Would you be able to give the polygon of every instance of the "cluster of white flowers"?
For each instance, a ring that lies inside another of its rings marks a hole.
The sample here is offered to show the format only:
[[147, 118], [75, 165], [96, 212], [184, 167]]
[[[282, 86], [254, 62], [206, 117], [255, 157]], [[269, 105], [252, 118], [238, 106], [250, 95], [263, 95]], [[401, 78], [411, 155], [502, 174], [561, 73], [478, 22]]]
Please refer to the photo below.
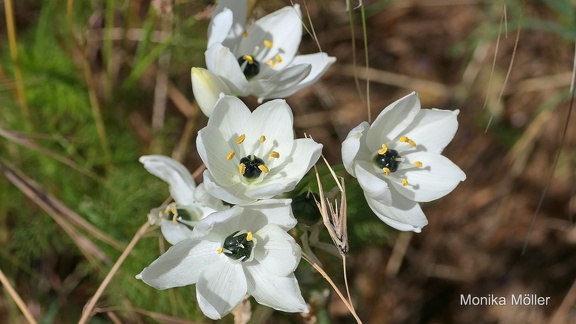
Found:
[[[308, 138], [294, 138], [292, 110], [284, 100], [279, 99], [268, 101], [252, 111], [239, 99], [231, 95], [256, 95], [260, 100], [285, 97], [316, 81], [335, 60], [324, 53], [296, 55], [302, 34], [301, 13], [298, 5], [281, 9], [258, 20], [253, 26], [246, 28], [246, 0], [221, 0], [215, 10], [209, 27], [206, 57], [207, 69], [192, 68], [192, 82], [194, 95], [202, 110], [209, 118], [207, 125], [198, 132], [196, 143], [199, 155], [206, 167], [203, 176], [203, 183], [197, 186], [187, 169], [176, 160], [160, 155], [142, 156], [140, 160], [148, 171], [168, 183], [174, 203], [152, 209], [148, 217], [151, 224], [160, 226], [163, 236], [173, 246], [136, 277], [158, 290], [195, 284], [199, 308], [211, 319], [218, 319], [229, 313], [249, 294], [259, 303], [285, 312], [309, 312], [293, 272], [301, 259], [301, 248], [287, 232], [297, 224], [291, 208], [291, 200], [277, 198], [291, 191], [319, 159], [323, 146]], [[466, 175], [441, 152], [454, 136], [458, 126], [457, 111], [421, 109], [417, 94], [411, 93], [383, 110], [371, 126], [365, 121], [351, 131], [342, 145], [342, 158], [346, 171], [358, 180], [369, 206], [381, 220], [399, 230], [420, 232], [427, 220], [419, 204], [439, 198], [451, 192]]]

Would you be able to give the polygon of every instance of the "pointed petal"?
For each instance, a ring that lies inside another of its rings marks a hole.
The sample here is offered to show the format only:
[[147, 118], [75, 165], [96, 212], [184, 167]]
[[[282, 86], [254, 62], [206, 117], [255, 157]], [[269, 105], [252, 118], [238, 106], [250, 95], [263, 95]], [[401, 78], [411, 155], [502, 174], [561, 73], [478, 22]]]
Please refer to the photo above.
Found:
[[293, 274], [284, 277], [272, 275], [258, 265], [246, 266], [246, 270], [248, 285], [248, 291], [256, 300], [260, 304], [285, 312], [302, 312], [307, 313], [308, 309], [306, 303], [302, 297], [299, 287], [298, 282]]
[[247, 284], [242, 265], [238, 263], [234, 264], [229, 262], [224, 255], [217, 261], [211, 264], [201, 273], [196, 286], [196, 292], [199, 306], [205, 315], [214, 320], [219, 319], [231, 312], [242, 300], [247, 291]]
[[422, 162], [423, 168], [411, 168], [406, 170], [404, 176], [407, 178], [409, 185], [405, 187], [397, 182], [393, 182], [393, 185], [396, 190], [409, 199], [419, 202], [428, 202], [443, 197], [449, 193], [462, 181], [466, 180], [466, 175], [460, 168], [447, 158], [441, 155], [427, 152], [415, 152], [405, 156], [406, 162], [413, 163], [417, 161]]
[[196, 185], [190, 173], [180, 162], [168, 157], [160, 155], [150, 155], [146, 156], [142, 156], [139, 160], [149, 172], [168, 183], [170, 188], [170, 194], [178, 204], [187, 204], [194, 201], [194, 193]]
[[413, 140], [418, 145], [424, 146], [427, 152], [440, 154], [444, 148], [448, 145], [453, 138], [457, 130], [458, 126], [457, 116], [459, 112], [458, 110], [453, 111], [433, 109], [422, 109], [416, 116], [411, 124], [406, 130], [406, 136]]
[[412, 93], [398, 100], [391, 104], [382, 111], [373, 123], [370, 128], [367, 135], [367, 145], [372, 150], [380, 148], [381, 145], [391, 142], [402, 134], [410, 124], [420, 110], [420, 102], [416, 93], [412, 91]]
[[197, 282], [201, 272], [209, 265], [221, 256], [217, 253], [220, 243], [203, 240], [185, 239], [172, 247], [149, 266], [142, 271], [137, 277], [149, 285], [157, 289], [163, 290], [164, 289], [189, 285]]
[[221, 132], [224, 139], [230, 146], [234, 146], [236, 139], [242, 134], [246, 132], [246, 126], [252, 114], [249, 109], [239, 98], [232, 96], [225, 96], [216, 103], [211, 117], [208, 122], [207, 126], [216, 127]]
[[428, 224], [426, 217], [418, 203], [410, 200], [401, 195], [397, 194], [392, 197], [393, 205], [386, 205], [366, 195], [364, 195], [372, 211], [383, 221], [390, 226], [401, 231], [413, 231], [419, 233], [424, 226]]
[[[321, 154], [322, 144], [317, 143], [311, 139], [307, 138], [295, 140], [292, 152], [286, 162], [272, 169], [268, 175], [267, 175], [265, 180], [271, 182], [279, 181], [281, 179], [295, 179], [298, 183], [302, 178], [312, 167], [318, 160]], [[292, 186], [288, 187], [288, 191], [294, 189]]]
[[[273, 69], [280, 70], [286, 67], [293, 59], [298, 49], [302, 36], [302, 30], [301, 13], [299, 5], [295, 5], [294, 7], [288, 6], [263, 17], [255, 22], [255, 24], [248, 29], [248, 37], [244, 38], [240, 41], [239, 47], [237, 53], [248, 54], [252, 54], [256, 46], [263, 49], [256, 55], [256, 59], [263, 64], [269, 59], [273, 59], [275, 55], [279, 54], [282, 58], [282, 62], [276, 64]], [[268, 48], [263, 45], [265, 40], [272, 42], [272, 47]]]
[[[300, 65], [290, 66], [285, 68], [275, 73], [270, 78], [261, 78], [263, 77], [255, 78], [250, 81], [254, 95], [260, 98], [282, 98], [277, 94], [290, 92], [292, 88], [296, 88], [299, 83], [308, 76], [312, 68], [311, 64], [298, 64]], [[298, 90], [297, 88], [294, 92]]]
[[228, 48], [219, 43], [215, 43], [206, 50], [205, 55], [205, 59], [208, 70], [221, 77], [232, 92], [238, 95], [243, 96], [250, 94], [251, 89], [249, 84], [238, 63], [238, 59], [234, 55]]
[[355, 177], [354, 163], [358, 160], [368, 160], [370, 153], [366, 144], [366, 135], [368, 130], [370, 126], [367, 122], [362, 122], [362, 123], [350, 131], [346, 138], [342, 144], [342, 160], [345, 168], [348, 173]]
[[210, 22], [208, 29], [208, 38], [207, 47], [209, 47], [215, 43], [222, 43], [226, 39], [232, 28], [234, 17], [233, 13], [230, 9], [221, 7], [222, 1], [218, 7], [218, 9], [222, 9], [217, 13], [215, 12]]
[[164, 220], [161, 225], [161, 232], [164, 237], [170, 244], [174, 245], [190, 237], [192, 230], [185, 225], [175, 222]]
[[301, 252], [299, 245], [295, 241], [293, 237], [288, 234], [278, 226], [274, 224], [268, 224], [259, 230], [256, 234], [258, 238], [258, 244], [254, 251], [256, 260], [269, 272], [277, 276], [286, 276], [294, 272], [300, 260]]
[[191, 78], [194, 97], [202, 111], [207, 117], [210, 117], [216, 103], [222, 94], [227, 95], [231, 94], [230, 90], [223, 80], [222, 80], [216, 75], [208, 70], [200, 68], [191, 68]]
[[215, 23], [214, 20], [216, 16], [223, 12], [225, 8], [230, 9], [232, 14], [232, 20], [231, 27], [228, 34], [225, 40], [221, 41], [223, 45], [230, 48], [234, 48], [237, 43], [239, 42], [243, 32], [245, 31], [245, 27], [247, 18], [247, 0], [221, 0], [216, 7], [213, 13], [212, 19], [210, 23], [209, 30], [209, 40], [210, 38], [210, 27]]
[[289, 66], [304, 64], [308, 64], [311, 65], [311, 69], [307, 76], [296, 85], [289, 87], [285, 87], [282, 89], [277, 89], [276, 91], [269, 93], [267, 97], [274, 98], [285, 98], [306, 87], [311, 85], [321, 78], [322, 76], [337, 59], [329, 56], [325, 53], [321, 52], [316, 54], [300, 55], [296, 56]]
[[[231, 148], [223, 137], [221, 132], [215, 127], [209, 125], [199, 131], [196, 142], [199, 155], [213, 178], [221, 186], [227, 187], [239, 183], [233, 179], [238, 176], [237, 167], [234, 160], [227, 160], [227, 156], [231, 150]], [[207, 185], [206, 189], [211, 192]]]
[[363, 161], [355, 165], [355, 170], [356, 176], [360, 185], [364, 191], [365, 195], [377, 200], [386, 205], [392, 204], [392, 198], [390, 189], [387, 182], [375, 174], [370, 171], [374, 168], [368, 162]]
[[239, 182], [230, 185], [225, 187], [218, 184], [213, 178], [209, 170], [205, 170], [203, 174], [205, 187], [210, 194], [215, 197], [231, 204], [243, 204], [250, 203], [256, 199], [246, 196], [246, 189], [245, 185]]

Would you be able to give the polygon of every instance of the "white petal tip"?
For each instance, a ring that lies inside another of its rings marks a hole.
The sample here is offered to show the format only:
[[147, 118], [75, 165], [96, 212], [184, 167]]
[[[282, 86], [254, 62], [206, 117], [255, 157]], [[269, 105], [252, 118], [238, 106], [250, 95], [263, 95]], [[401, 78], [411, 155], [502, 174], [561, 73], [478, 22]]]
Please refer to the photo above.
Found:
[[139, 275], [138, 273], [135, 277], [136, 279], [141, 280], [142, 280], [142, 277], [141, 272]]

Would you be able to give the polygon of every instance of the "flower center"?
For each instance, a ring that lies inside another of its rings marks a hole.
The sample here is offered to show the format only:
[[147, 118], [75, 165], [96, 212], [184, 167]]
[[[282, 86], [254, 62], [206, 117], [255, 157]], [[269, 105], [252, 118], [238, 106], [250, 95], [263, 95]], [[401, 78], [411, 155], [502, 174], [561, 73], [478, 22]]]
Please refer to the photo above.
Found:
[[246, 261], [251, 259], [252, 251], [256, 242], [253, 238], [252, 232], [240, 233], [240, 231], [236, 231], [231, 235], [226, 238], [222, 247], [218, 251], [218, 253], [224, 253], [228, 257], [234, 260]]
[[196, 222], [193, 216], [187, 209], [177, 208], [176, 203], [171, 203], [162, 211], [160, 211], [158, 216], [161, 218], [164, 218], [173, 222], [182, 224], [192, 229]]
[[238, 58], [238, 62], [246, 78], [251, 78], [259, 74], [260, 70], [260, 63], [251, 55], [245, 55]]
[[268, 173], [269, 171], [265, 164], [263, 160], [259, 158], [254, 155], [248, 155], [247, 157], [243, 157], [240, 161], [239, 167], [239, 171], [245, 178], [250, 179], [255, 179], [259, 177], [262, 172]]
[[386, 173], [397, 171], [399, 164], [401, 160], [401, 157], [397, 151], [393, 149], [389, 149], [383, 154], [378, 153], [374, 158], [374, 162], [379, 168], [383, 169], [387, 169], [389, 171]]

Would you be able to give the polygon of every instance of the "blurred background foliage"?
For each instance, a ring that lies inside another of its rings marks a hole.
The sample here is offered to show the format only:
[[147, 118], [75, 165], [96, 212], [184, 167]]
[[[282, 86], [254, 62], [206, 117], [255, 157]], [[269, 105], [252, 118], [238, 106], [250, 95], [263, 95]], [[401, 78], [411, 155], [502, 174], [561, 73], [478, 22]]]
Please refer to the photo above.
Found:
[[[364, 68], [362, 11], [357, 7], [349, 17], [345, 1], [297, 1], [309, 16], [322, 49], [339, 59], [320, 83], [287, 99], [294, 111], [297, 137], [309, 134], [324, 145], [324, 154], [339, 175], [345, 176], [340, 157], [340, 144], [350, 129], [366, 119], [365, 81], [370, 78], [372, 118], [387, 105], [412, 90], [418, 91], [424, 107], [460, 109], [460, 130], [445, 153], [467, 173], [469, 179], [446, 198], [423, 206], [431, 222], [420, 235], [400, 234], [381, 223], [368, 208], [357, 182], [346, 176], [350, 249], [349, 276], [358, 313], [367, 322], [542, 322], [550, 319], [575, 321], [572, 285], [576, 271], [576, 230], [572, 224], [576, 134], [570, 128], [564, 142], [560, 142], [567, 116], [576, 31], [574, 0], [510, 1], [363, 1], [370, 70]], [[137, 158], [145, 154], [167, 154], [183, 162], [198, 178], [201, 162], [195, 150], [195, 134], [207, 121], [195, 104], [190, 85], [190, 67], [204, 65], [206, 31], [213, 6], [212, 1], [126, 0], [122, 1], [4, 0], [0, 9], [0, 183], [0, 267], [36, 319], [43, 323], [77, 322], [84, 307], [142, 224], [149, 210], [162, 204], [169, 196], [167, 185], [144, 170]], [[159, 292], [133, 277], [169, 247], [154, 228], [138, 242], [98, 302], [91, 322], [160, 322], [207, 321], [197, 309], [193, 286]], [[321, 277], [303, 262], [297, 273], [305, 296], [314, 311], [309, 318], [277, 313], [263, 306], [254, 307], [251, 322], [352, 321], [349, 315]], [[488, 307], [468, 308], [459, 306], [459, 293], [488, 294], [531, 293], [554, 297], [550, 306], [529, 310]], [[0, 292], [0, 323], [25, 322], [8, 291]], [[340, 260], [323, 248], [310, 247], [339, 286], [343, 284]], [[254, 19], [291, 3], [277, 0], [253, 2]], [[303, 198], [309, 189], [317, 193], [316, 177], [311, 172], [291, 195]], [[334, 182], [321, 162], [318, 167], [326, 191], [335, 198]], [[306, 34], [300, 52], [311, 53], [319, 50], [315, 39]], [[530, 235], [528, 231], [544, 187], [548, 192]], [[546, 188], [556, 154], [562, 147], [557, 170]], [[320, 242], [332, 243], [325, 230], [320, 232]], [[292, 232], [297, 238], [306, 233], [301, 225]], [[320, 221], [314, 214], [303, 223], [311, 225]], [[251, 109], [257, 106], [255, 98], [245, 98]], [[354, 63], [360, 84], [354, 82]], [[306, 211], [294, 210], [304, 220]]]

